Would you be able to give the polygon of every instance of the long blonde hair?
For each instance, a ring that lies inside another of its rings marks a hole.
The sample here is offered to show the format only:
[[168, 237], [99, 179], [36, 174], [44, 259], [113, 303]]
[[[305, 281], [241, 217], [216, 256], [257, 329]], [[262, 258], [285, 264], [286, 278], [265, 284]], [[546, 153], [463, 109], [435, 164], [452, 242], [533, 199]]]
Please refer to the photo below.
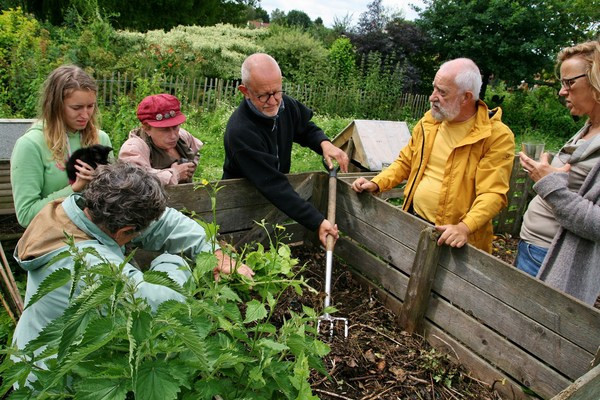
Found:
[[[40, 118], [43, 122], [43, 131], [46, 142], [54, 160], [62, 163], [65, 159], [68, 146], [67, 127], [64, 118], [64, 99], [76, 90], [87, 90], [97, 94], [97, 86], [95, 80], [80, 68], [74, 65], [65, 65], [55, 69], [48, 77], [44, 83], [40, 103], [41, 114]], [[97, 104], [87, 125], [81, 132], [81, 147], [99, 143], [98, 126], [98, 110]]]
[[568, 59], [575, 57], [579, 57], [586, 62], [586, 70], [585, 72], [593, 89], [593, 97], [596, 102], [600, 103], [600, 41], [596, 40], [578, 44], [574, 46], [562, 49], [557, 56], [557, 70], [562, 63]]

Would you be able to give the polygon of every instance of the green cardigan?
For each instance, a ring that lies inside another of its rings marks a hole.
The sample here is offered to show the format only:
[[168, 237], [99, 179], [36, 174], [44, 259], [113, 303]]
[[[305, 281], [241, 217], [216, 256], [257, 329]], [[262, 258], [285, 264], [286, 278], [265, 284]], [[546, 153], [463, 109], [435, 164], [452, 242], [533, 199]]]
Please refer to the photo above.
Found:
[[[17, 219], [23, 227], [27, 227], [36, 214], [52, 200], [69, 196], [73, 191], [69, 184], [67, 175], [63, 165], [59, 165], [54, 161], [44, 138], [41, 121], [38, 121], [21, 137], [16, 141], [11, 158], [11, 184]], [[81, 147], [79, 133], [69, 133], [68, 137], [71, 153]], [[99, 130], [99, 141], [102, 145], [111, 146], [110, 137], [104, 132]]]

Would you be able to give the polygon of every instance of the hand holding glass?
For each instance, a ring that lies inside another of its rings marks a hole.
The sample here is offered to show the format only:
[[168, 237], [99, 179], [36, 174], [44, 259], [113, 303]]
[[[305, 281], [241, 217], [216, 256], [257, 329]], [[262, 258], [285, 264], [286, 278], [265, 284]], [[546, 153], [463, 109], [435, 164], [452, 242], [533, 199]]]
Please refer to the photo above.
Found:
[[543, 143], [527, 142], [523, 142], [522, 145], [522, 152], [526, 154], [529, 157], [534, 160], [539, 161], [542, 154], [543, 154], [545, 145]]

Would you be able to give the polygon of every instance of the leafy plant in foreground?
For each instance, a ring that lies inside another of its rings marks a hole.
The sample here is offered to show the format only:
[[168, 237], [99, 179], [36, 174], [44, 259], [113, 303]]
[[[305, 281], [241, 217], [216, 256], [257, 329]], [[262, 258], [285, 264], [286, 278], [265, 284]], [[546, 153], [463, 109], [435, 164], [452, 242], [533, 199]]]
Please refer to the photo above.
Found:
[[[59, 269], [46, 278], [30, 301], [29, 306], [56, 288], [71, 285], [70, 305], [62, 316], [52, 322], [24, 350], [9, 349], [4, 352], [9, 356], [0, 367], [3, 378], [0, 395], [5, 395], [16, 381], [22, 387], [12, 393], [11, 398], [140, 399], [210, 399], [218, 395], [224, 399], [252, 398], [257, 399], [287, 398], [292, 399], [314, 399], [308, 380], [311, 367], [325, 373], [320, 358], [329, 352], [328, 346], [316, 339], [314, 323], [317, 316], [314, 310], [304, 306], [303, 313], [294, 313], [278, 327], [269, 322], [280, 294], [291, 285], [299, 292], [308, 287], [303, 280], [294, 278], [290, 268], [297, 262], [291, 258], [289, 248], [278, 242], [268, 250], [261, 247], [248, 253], [244, 260], [256, 270], [254, 282], [235, 274], [216, 281], [212, 277], [217, 260], [212, 253], [200, 254], [191, 269], [191, 277], [183, 287], [174, 282], [165, 272], [148, 271], [143, 274], [145, 282], [165, 286], [181, 294], [185, 301], [166, 301], [153, 310], [144, 299], [136, 297], [136, 285], [121, 273], [128, 259], [119, 265], [108, 262], [89, 248], [78, 248], [70, 237], [67, 249], [56, 258], [71, 257], [76, 261], [73, 270]], [[105, 261], [91, 265], [86, 261], [89, 254]], [[25, 387], [25, 380], [31, 372], [38, 380]]]

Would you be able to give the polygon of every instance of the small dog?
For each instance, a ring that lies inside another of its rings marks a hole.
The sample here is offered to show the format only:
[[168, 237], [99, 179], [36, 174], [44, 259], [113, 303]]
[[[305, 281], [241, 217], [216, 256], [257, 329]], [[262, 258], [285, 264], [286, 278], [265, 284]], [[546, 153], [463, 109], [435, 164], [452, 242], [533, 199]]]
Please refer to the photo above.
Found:
[[97, 144], [87, 147], [81, 148], [73, 152], [66, 164], [66, 170], [69, 181], [71, 183], [75, 182], [76, 178], [76, 173], [77, 171], [75, 167], [77, 158], [88, 164], [94, 169], [99, 165], [104, 165], [108, 164], [108, 158], [109, 154], [113, 149], [107, 146]]

